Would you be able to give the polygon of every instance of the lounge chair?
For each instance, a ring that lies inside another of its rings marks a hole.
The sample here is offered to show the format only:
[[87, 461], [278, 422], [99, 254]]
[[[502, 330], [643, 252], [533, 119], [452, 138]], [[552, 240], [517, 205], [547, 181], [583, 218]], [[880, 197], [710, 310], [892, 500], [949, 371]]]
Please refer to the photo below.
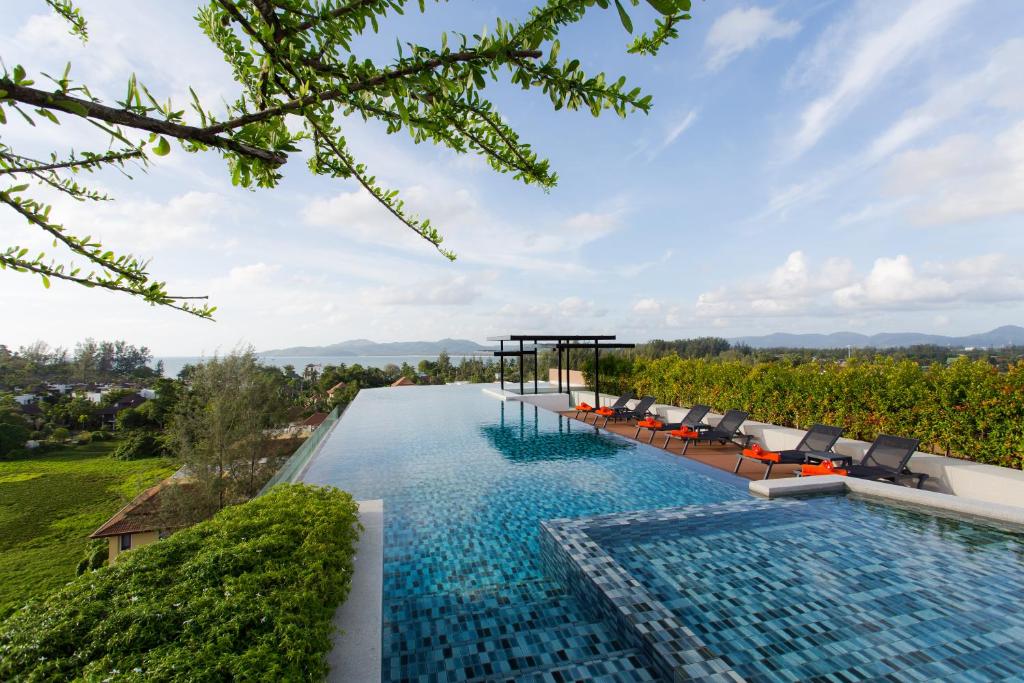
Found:
[[685, 454], [691, 443], [710, 442], [717, 441], [722, 444], [731, 443], [746, 448], [753, 436], [739, 434], [739, 430], [749, 413], [737, 410], [728, 410], [715, 427], [700, 425], [695, 429], [682, 428], [668, 432], [663, 446], [666, 450], [671, 439], [677, 438], [683, 441], [683, 448], [681, 453]]
[[[636, 406], [632, 408], [625, 407], [613, 408], [610, 412], [596, 413], [599, 417], [604, 417], [604, 422], [602, 426], [607, 426], [608, 420], [634, 420], [638, 421], [646, 418], [649, 414], [649, 410], [656, 400], [654, 396], [643, 396], [639, 400]], [[595, 419], [595, 427], [597, 423], [597, 419]]]
[[856, 465], [849, 456], [827, 458], [828, 463], [803, 465], [800, 475], [805, 476], [817, 474], [833, 474], [898, 483], [907, 479], [916, 480], [915, 488], [920, 488], [929, 475], [922, 473], [912, 473], [907, 466], [919, 444], [919, 440], [888, 435], [879, 435]]
[[843, 428], [818, 424], [814, 424], [805, 434], [799, 443], [792, 449], [774, 452], [761, 449], [756, 445], [751, 449], [744, 449], [737, 456], [737, 462], [733, 473], [737, 473], [744, 459], [766, 464], [766, 468], [763, 479], [768, 479], [775, 464], [794, 464], [798, 465], [810, 462], [820, 462], [825, 459], [829, 459], [833, 447], [843, 432]]
[[[619, 397], [611, 407], [613, 410], [621, 408], [625, 408], [628, 403], [632, 399], [634, 395], [632, 391], [628, 391]], [[595, 411], [601, 409], [596, 409], [588, 404], [582, 402], [575, 407], [576, 413], [575, 418], [579, 419], [580, 414], [583, 413], [585, 422], [587, 416]]]
[[638, 422], [636, 431], [633, 438], [638, 440], [641, 430], [648, 429], [649, 433], [649, 438], [648, 443], [652, 443], [656, 433], [660, 432], [677, 430], [684, 428], [696, 429], [701, 424], [703, 419], [710, 410], [709, 406], [697, 404], [699, 405], [692, 406], [680, 422], [672, 423], [664, 423], [659, 426], [649, 426]]

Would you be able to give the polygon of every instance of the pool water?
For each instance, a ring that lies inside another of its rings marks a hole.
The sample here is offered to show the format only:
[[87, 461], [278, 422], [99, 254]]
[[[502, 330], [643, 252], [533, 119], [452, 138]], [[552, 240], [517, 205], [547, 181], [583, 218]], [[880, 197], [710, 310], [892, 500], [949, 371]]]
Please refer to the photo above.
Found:
[[483, 394], [479, 385], [461, 386], [388, 388], [360, 391], [305, 472], [304, 481], [333, 485], [352, 493], [357, 500], [384, 499], [384, 680], [449, 681], [472, 680], [652, 680], [657, 677], [647, 656], [624, 642], [614, 628], [545, 573], [538, 552], [541, 520], [746, 499], [746, 482], [733, 476], [594, 429], [534, 406], [495, 400]]
[[709, 524], [703, 519], [607, 526], [589, 531], [590, 537], [712, 650], [748, 681], [877, 681], [1024, 681], [1024, 534], [849, 497], [826, 497], [729, 513]]

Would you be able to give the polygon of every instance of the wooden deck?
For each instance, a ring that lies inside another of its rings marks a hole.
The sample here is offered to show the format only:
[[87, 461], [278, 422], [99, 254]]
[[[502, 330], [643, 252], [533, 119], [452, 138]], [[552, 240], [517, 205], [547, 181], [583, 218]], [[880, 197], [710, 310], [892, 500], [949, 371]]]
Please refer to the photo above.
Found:
[[[685, 455], [681, 455], [682, 441], [678, 439], [671, 439], [666, 451], [678, 457], [685, 457], [731, 473], [735, 467], [739, 448], [734, 445], [701, 445], [691, 444]], [[747, 460], [744, 460], [737, 474], [749, 480], [758, 480], [764, 477], [765, 465]], [[620, 422], [611, 422], [600, 428], [632, 440], [636, 430], [635, 424]], [[773, 469], [770, 479], [791, 478], [799, 465], [777, 465]], [[660, 448], [664, 440], [664, 433], [655, 434], [653, 446]], [[646, 430], [640, 430], [639, 441], [646, 444], [651, 432]], [[560, 413], [564, 416], [574, 418], [576, 411], [571, 410]], [[593, 425], [594, 416], [587, 417], [587, 424]], [[598, 420], [599, 424], [604, 420]]]

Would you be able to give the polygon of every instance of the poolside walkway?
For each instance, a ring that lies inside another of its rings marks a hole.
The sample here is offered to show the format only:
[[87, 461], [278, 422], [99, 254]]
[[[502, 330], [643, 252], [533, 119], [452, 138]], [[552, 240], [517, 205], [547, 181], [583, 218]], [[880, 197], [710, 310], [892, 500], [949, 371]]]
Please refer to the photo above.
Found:
[[[736, 465], [736, 456], [739, 449], [734, 445], [690, 445], [685, 456], [681, 456], [682, 442], [674, 438], [669, 444], [668, 452], [674, 455], [688, 458], [731, 473]], [[763, 478], [765, 466], [745, 459], [737, 474], [749, 480], [759, 480]], [[632, 440], [636, 429], [635, 425], [618, 422], [610, 422], [607, 426], [601, 428]], [[771, 479], [792, 478], [799, 465], [778, 465], [772, 470]], [[654, 446], [659, 448], [664, 439], [664, 435], [655, 435]], [[640, 434], [640, 442], [645, 444], [650, 433], [643, 429]], [[561, 411], [562, 416], [574, 418], [576, 410]], [[592, 424], [593, 418], [587, 423]]]

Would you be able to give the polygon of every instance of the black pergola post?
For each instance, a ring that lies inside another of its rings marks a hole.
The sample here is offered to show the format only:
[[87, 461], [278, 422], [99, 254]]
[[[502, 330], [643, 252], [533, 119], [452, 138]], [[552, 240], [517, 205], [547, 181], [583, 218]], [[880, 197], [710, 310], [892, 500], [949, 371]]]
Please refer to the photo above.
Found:
[[596, 339], [594, 343], [595, 361], [594, 377], [595, 403], [595, 408], [600, 408], [600, 399], [599, 376], [599, 353], [600, 347], [598, 342]]
[[524, 372], [523, 341], [521, 338], [519, 341], [519, 347], [518, 366], [520, 378], [520, 395], [524, 395]]
[[504, 390], [504, 354], [503, 356], [504, 347], [503, 349], [504, 342], [500, 340], [500, 350], [502, 353], [499, 358], [500, 366], [500, 387], [503, 392]]
[[[534, 394], [536, 395], [538, 392], [538, 359], [539, 351], [535, 348], [534, 357]], [[535, 339], [534, 343], [536, 348], [537, 341]]]
[[557, 357], [558, 387], [558, 394], [562, 393], [562, 357], [561, 340], [556, 341], [558, 345], [556, 348]]

